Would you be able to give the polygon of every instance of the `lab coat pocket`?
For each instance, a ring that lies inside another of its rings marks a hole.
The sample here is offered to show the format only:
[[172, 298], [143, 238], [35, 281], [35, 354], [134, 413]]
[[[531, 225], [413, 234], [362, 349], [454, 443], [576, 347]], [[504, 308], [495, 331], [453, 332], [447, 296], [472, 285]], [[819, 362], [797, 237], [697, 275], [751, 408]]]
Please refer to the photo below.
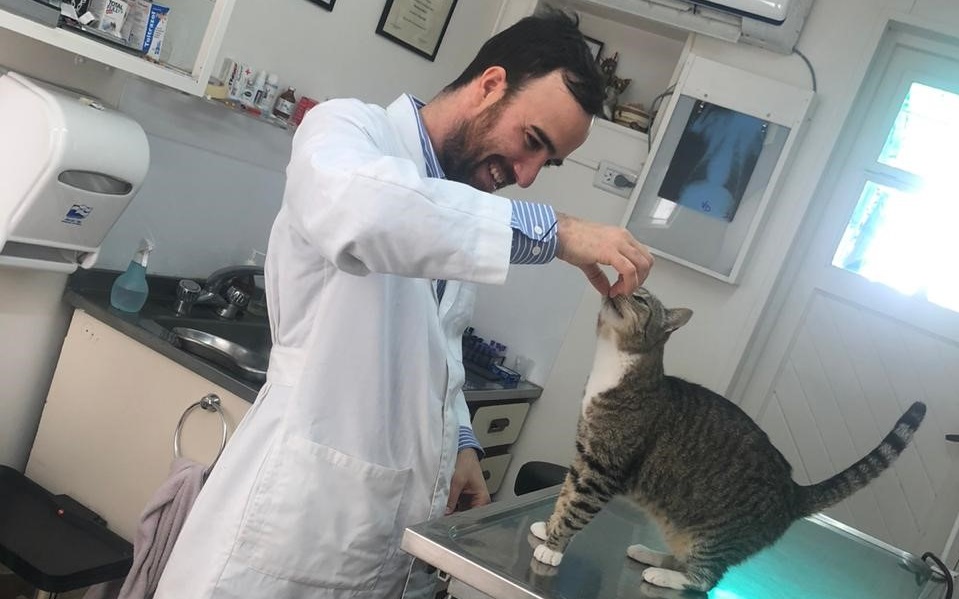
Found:
[[410, 469], [397, 470], [360, 460], [327, 446], [294, 436], [289, 436], [274, 446], [252, 498], [239, 546], [250, 566], [266, 574], [284, 579], [328, 588], [370, 590], [375, 587], [382, 565], [395, 553], [400, 530], [397, 518], [410, 474]]

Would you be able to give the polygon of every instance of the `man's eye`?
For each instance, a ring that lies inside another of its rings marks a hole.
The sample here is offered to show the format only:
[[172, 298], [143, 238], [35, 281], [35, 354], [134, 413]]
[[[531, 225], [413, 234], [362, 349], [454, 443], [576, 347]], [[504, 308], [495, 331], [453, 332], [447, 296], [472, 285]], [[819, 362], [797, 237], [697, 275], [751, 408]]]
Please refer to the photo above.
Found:
[[526, 139], [527, 147], [533, 150], [538, 150], [542, 148], [542, 144], [539, 139], [531, 135], [527, 134]]
[[561, 159], [549, 159], [544, 163], [544, 167], [562, 166], [563, 162]]

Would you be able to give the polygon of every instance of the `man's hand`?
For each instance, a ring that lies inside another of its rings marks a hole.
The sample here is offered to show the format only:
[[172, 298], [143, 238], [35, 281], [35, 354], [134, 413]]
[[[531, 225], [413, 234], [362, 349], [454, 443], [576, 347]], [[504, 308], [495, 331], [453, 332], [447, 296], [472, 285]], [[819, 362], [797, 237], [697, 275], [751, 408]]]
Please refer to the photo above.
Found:
[[472, 448], [466, 448], [458, 453], [446, 510], [447, 515], [457, 511], [469, 509], [491, 503], [491, 500], [476, 451]]
[[[587, 221], [561, 213], [557, 213], [558, 238], [557, 257], [581, 269], [595, 288], [603, 295], [614, 296], [631, 294], [645, 281], [655, 260], [646, 247], [641, 244], [625, 229]], [[619, 273], [618, 279], [612, 287], [599, 265], [609, 265]]]

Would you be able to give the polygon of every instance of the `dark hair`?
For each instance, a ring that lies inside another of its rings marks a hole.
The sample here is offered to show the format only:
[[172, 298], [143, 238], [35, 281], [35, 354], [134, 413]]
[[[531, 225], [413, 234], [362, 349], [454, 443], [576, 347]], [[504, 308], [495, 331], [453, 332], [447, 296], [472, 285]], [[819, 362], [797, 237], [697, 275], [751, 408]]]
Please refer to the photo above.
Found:
[[448, 92], [462, 87], [495, 65], [505, 68], [507, 80], [507, 98], [522, 89], [527, 82], [549, 74], [558, 69], [562, 71], [565, 84], [573, 96], [589, 115], [600, 114], [603, 105], [604, 93], [602, 76], [578, 26], [578, 18], [556, 9], [546, 9], [523, 19], [486, 41], [475, 57], [458, 78], [442, 91]]

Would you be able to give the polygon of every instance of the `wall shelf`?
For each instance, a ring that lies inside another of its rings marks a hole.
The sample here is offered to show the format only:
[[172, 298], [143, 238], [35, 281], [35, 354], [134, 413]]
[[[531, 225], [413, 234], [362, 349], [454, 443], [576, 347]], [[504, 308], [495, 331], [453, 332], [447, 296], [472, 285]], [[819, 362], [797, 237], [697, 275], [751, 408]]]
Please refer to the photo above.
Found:
[[213, 72], [214, 64], [235, 0], [213, 0], [209, 20], [206, 24], [191, 70], [180, 69], [173, 66], [152, 62], [134, 53], [129, 52], [70, 29], [49, 27], [5, 10], [0, 10], [0, 28], [5, 29], [117, 69], [192, 95], [203, 96], [208, 79]]

